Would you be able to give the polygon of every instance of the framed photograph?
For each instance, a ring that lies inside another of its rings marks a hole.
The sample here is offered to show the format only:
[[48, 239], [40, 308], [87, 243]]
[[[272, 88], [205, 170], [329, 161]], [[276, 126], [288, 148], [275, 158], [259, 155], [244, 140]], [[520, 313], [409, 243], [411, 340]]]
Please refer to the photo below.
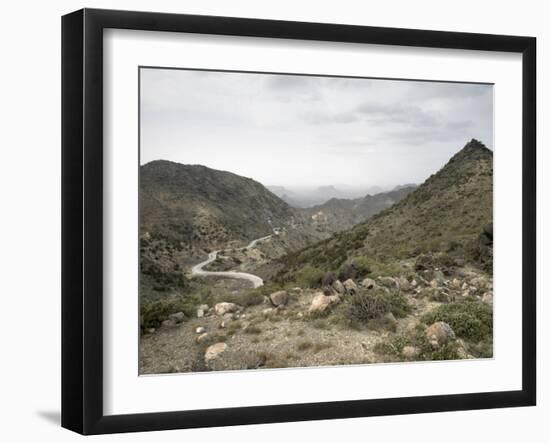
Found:
[[219, 17], [84, 9], [62, 17], [62, 270], [62, 426], [83, 434], [93, 434], [523, 406], [536, 404], [536, 207], [536, 76], [536, 39], [524, 37]]

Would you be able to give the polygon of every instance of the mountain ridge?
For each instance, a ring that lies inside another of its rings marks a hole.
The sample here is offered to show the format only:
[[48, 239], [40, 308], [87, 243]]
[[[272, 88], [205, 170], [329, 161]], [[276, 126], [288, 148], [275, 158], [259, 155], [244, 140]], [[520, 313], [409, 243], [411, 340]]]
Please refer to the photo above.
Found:
[[492, 152], [480, 141], [472, 139], [446, 163], [443, 167], [396, 204], [348, 230], [334, 235], [327, 239], [284, 257], [285, 266], [279, 273], [279, 279], [287, 279], [300, 269], [309, 266], [324, 272], [334, 271], [355, 261], [386, 263], [434, 252], [452, 253], [469, 257], [472, 262], [480, 259], [477, 240], [487, 226], [492, 223]]

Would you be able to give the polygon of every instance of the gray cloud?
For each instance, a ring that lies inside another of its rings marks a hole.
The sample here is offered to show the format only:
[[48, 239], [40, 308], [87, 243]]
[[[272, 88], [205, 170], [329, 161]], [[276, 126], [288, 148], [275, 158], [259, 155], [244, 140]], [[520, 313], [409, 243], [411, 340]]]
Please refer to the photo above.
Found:
[[141, 162], [163, 158], [184, 163], [200, 164], [254, 178], [265, 184], [313, 186], [340, 183], [363, 186], [420, 182], [438, 169], [473, 136], [492, 148], [493, 139], [493, 87], [488, 85], [346, 78], [150, 69], [141, 69]]

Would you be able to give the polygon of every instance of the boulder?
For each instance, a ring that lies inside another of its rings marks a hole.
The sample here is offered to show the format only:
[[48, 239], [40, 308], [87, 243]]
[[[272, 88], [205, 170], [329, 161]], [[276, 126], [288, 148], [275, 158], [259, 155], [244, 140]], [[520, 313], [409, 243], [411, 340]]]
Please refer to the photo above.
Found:
[[346, 279], [348, 280], [344, 281], [343, 285], [345, 289], [346, 293], [354, 294], [355, 293], [358, 291], [358, 288], [355, 282], [351, 279]]
[[162, 322], [162, 327], [172, 327], [177, 325], [176, 321], [172, 319], [167, 319]]
[[238, 305], [234, 303], [228, 302], [220, 302], [222, 303], [218, 303], [214, 306], [214, 310], [216, 314], [222, 316], [225, 314], [230, 313], [234, 313], [240, 311], [242, 308]]
[[384, 323], [387, 328], [391, 330], [395, 330], [398, 324], [398, 323], [393, 313], [389, 312], [390, 313], [385, 314], [383, 318]]
[[202, 304], [198, 306], [197, 311], [197, 318], [202, 318], [208, 311], [209, 310], [209, 306], [206, 304]]
[[200, 343], [206, 340], [209, 336], [209, 334], [205, 332], [204, 332], [197, 337], [196, 341], [199, 343]]
[[482, 297], [482, 301], [489, 304], [493, 304], [493, 293], [492, 291], [488, 291], [484, 293]]
[[398, 286], [399, 284], [399, 289], [406, 292], [410, 291], [412, 287], [410, 282], [404, 277], [399, 277], [397, 280]]
[[328, 296], [322, 293], [317, 293], [313, 298], [310, 306], [308, 310], [309, 313], [322, 313], [326, 311], [332, 306], [340, 302], [340, 298], [338, 295], [334, 295]]
[[455, 278], [450, 283], [451, 288], [455, 289], [459, 289], [461, 287], [461, 283], [459, 279]]
[[345, 289], [346, 290], [344, 286], [340, 280], [336, 280], [332, 283], [332, 287], [337, 293], [341, 294], [345, 293]]
[[288, 302], [288, 298], [289, 300], [288, 294], [286, 291], [282, 290], [283, 291], [278, 291], [271, 294], [269, 297], [272, 304], [277, 307], [282, 305], [286, 305]]
[[444, 289], [440, 289], [426, 288], [425, 290], [428, 294], [428, 296], [429, 300], [442, 303], [448, 303], [450, 302], [450, 298], [449, 293], [445, 290]]
[[265, 316], [269, 316], [275, 312], [276, 311], [272, 308], [267, 308], [262, 310], [262, 314]]
[[456, 339], [455, 334], [450, 325], [444, 322], [436, 322], [431, 325], [426, 329], [425, 334], [428, 340], [432, 347], [436, 349]]
[[185, 317], [185, 314], [182, 312], [178, 312], [169, 315], [169, 319], [171, 319], [175, 321], [176, 323], [180, 323], [184, 321]]
[[441, 286], [443, 285], [445, 281], [445, 277], [442, 271], [438, 269], [436, 269], [433, 273], [433, 279]]
[[218, 342], [210, 346], [206, 349], [204, 359], [207, 366], [211, 367], [212, 362], [219, 358], [225, 352], [227, 348], [226, 344], [222, 342]]
[[371, 289], [375, 287], [376, 286], [376, 282], [373, 279], [369, 278], [365, 278], [361, 283], [361, 285], [367, 289]]
[[459, 359], [473, 359], [474, 357], [470, 354], [468, 352], [468, 348], [465, 342], [461, 339], [457, 339], [457, 347], [456, 351]]
[[419, 352], [417, 348], [413, 346], [404, 346], [401, 353], [404, 358], [409, 359], [413, 359], [418, 356]]
[[201, 334], [205, 332], [207, 330], [203, 327], [197, 327], [195, 331], [197, 334]]
[[228, 370], [236, 370], [255, 369], [265, 364], [266, 360], [266, 354], [253, 351], [248, 351], [240, 349], [233, 349], [226, 347], [222, 353], [217, 355], [216, 357], [208, 360], [207, 365], [208, 368], [215, 371]]
[[392, 277], [378, 277], [377, 280], [378, 284], [384, 287], [389, 288], [398, 288], [398, 284], [396, 280]]

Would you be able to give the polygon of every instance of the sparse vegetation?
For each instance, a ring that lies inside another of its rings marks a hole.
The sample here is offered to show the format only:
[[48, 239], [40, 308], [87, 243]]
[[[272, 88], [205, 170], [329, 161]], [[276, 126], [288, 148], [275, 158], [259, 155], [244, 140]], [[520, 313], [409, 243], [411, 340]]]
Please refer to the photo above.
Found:
[[437, 321], [447, 322], [458, 336], [476, 342], [492, 339], [493, 315], [491, 306], [480, 301], [461, 301], [439, 306], [422, 317], [422, 321], [428, 325]]
[[305, 351], [313, 347], [314, 345], [314, 343], [312, 341], [308, 340], [300, 340], [302, 341], [298, 342], [297, 347], [296, 347], [298, 351]]
[[412, 310], [405, 297], [398, 292], [394, 291], [387, 292], [381, 288], [376, 290], [364, 291], [359, 292], [351, 298], [348, 311], [348, 317], [352, 320], [360, 321], [366, 323], [372, 320], [380, 318], [386, 314], [391, 313], [397, 318], [403, 317]]
[[[225, 189], [217, 190], [216, 180], [209, 182], [191, 206], [197, 220], [152, 219], [168, 207], [180, 214], [188, 202], [173, 183], [167, 183], [170, 199], [161, 201], [162, 208], [147, 207], [147, 226], [142, 226], [140, 292], [142, 343], [139, 366], [147, 373], [300, 366], [491, 357], [493, 324], [492, 303], [492, 154], [478, 142], [472, 142], [423, 184], [392, 205], [387, 205], [366, 221], [326, 238], [327, 232], [339, 223], [335, 218], [325, 223], [321, 214], [313, 224], [301, 212], [287, 207], [252, 181], [229, 174], [222, 177]], [[206, 276], [189, 278], [190, 266], [204, 260], [207, 252], [224, 248], [209, 269], [228, 270], [251, 273], [262, 278], [265, 285], [249, 290], [250, 283], [233, 278]], [[437, 322], [446, 322], [454, 330], [436, 341], [433, 331], [446, 325], [430, 326]], [[205, 360], [205, 353], [210, 346], [221, 353], [216, 366]], [[273, 227], [275, 234], [269, 239], [250, 248], [243, 247], [253, 238], [267, 235]], [[238, 304], [227, 315], [212, 307], [221, 301]], [[228, 213], [216, 212], [231, 200], [242, 197]], [[154, 172], [150, 185], [158, 186], [155, 168], [173, 167], [169, 165], [156, 165], [148, 173]], [[339, 201], [326, 204], [332, 216], [338, 212]], [[283, 301], [268, 297], [277, 291], [287, 291]], [[250, 229], [245, 219], [262, 213], [262, 220], [256, 219]], [[184, 322], [176, 315], [163, 325], [163, 321], [179, 311], [185, 314]], [[246, 206], [246, 217], [239, 219], [239, 206]], [[200, 173], [190, 179], [194, 193]], [[148, 197], [141, 204], [156, 205], [155, 200]], [[233, 194], [232, 186], [246, 186]], [[171, 207], [181, 198], [181, 207]], [[209, 178], [219, 171], [207, 171]]]
[[460, 355], [458, 352], [458, 343], [455, 341], [448, 343], [438, 348], [434, 348], [428, 341], [424, 333], [424, 327], [419, 327], [407, 335], [400, 335], [392, 337], [375, 345], [375, 351], [382, 355], [386, 355], [397, 361], [403, 360], [402, 350], [407, 346], [413, 347], [417, 352], [414, 359], [419, 361], [448, 360], [453, 360], [460, 359]]

